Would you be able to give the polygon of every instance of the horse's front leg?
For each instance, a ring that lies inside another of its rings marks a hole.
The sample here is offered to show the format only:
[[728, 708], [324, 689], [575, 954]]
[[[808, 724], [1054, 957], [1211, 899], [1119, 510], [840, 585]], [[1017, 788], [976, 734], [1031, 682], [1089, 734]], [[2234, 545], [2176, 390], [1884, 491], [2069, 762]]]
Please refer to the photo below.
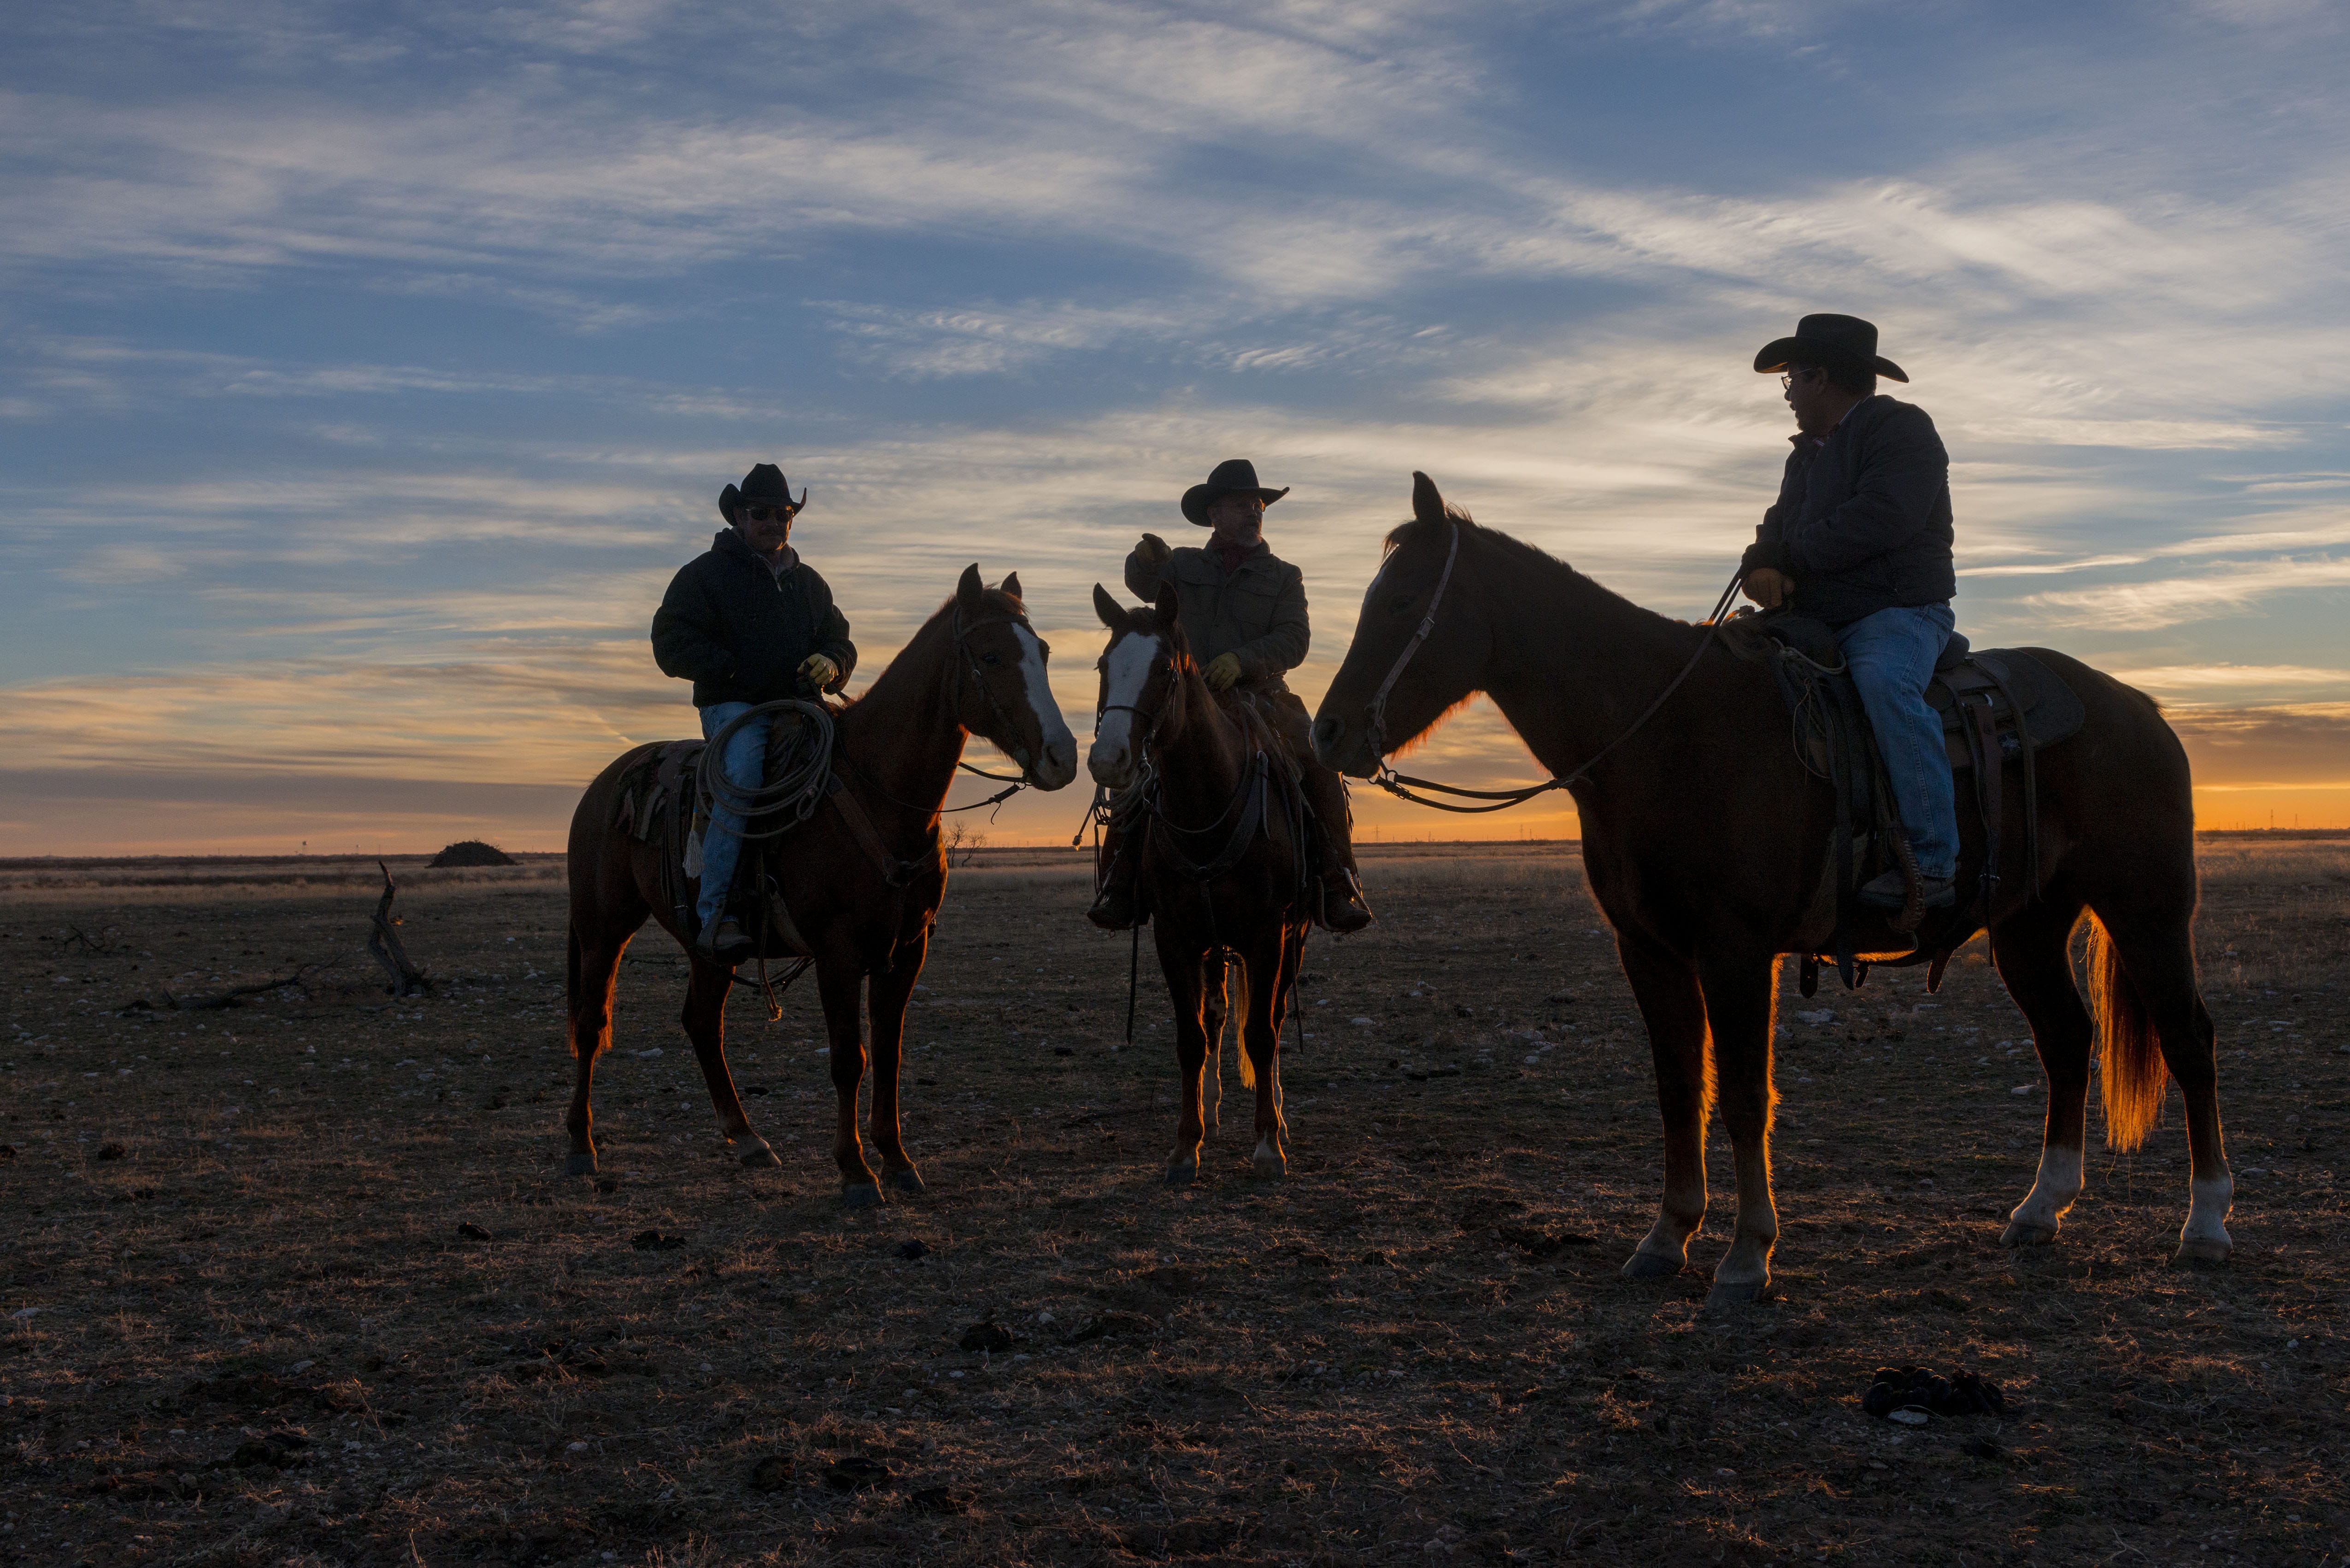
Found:
[[1202, 1118], [1206, 1135], [1216, 1134], [1220, 1126], [1222, 1044], [1230, 1011], [1229, 974], [1226, 957], [1220, 952], [1212, 957], [1209, 970], [1209, 979], [1203, 992], [1204, 1019], [1203, 1032], [1207, 1042], [1202, 1094]]
[[1155, 946], [1169, 989], [1175, 1027], [1175, 1050], [1183, 1103], [1164, 1181], [1170, 1187], [1190, 1186], [1197, 1178], [1203, 1136], [1201, 1082], [1209, 1044], [1202, 1019], [1210, 957], [1173, 931], [1177, 921], [1161, 909], [1153, 922]]
[[872, 1028], [873, 1087], [869, 1120], [870, 1138], [881, 1159], [884, 1183], [909, 1195], [922, 1192], [924, 1185], [902, 1145], [898, 1098], [905, 1015], [912, 990], [925, 961], [929, 931], [927, 926], [917, 936], [898, 946], [891, 969], [873, 974], [868, 982], [868, 1000]]
[[877, 1207], [883, 1201], [880, 1188], [865, 1158], [857, 1121], [858, 1090], [866, 1064], [861, 1027], [860, 970], [854, 956], [840, 942], [827, 943], [816, 963], [819, 993], [826, 1018], [831, 1076], [837, 1094], [837, 1126], [834, 1151], [843, 1187], [842, 1202], [845, 1209]]
[[1772, 1189], [1769, 1144], [1773, 1106], [1772, 1031], [1776, 959], [1769, 953], [1744, 952], [1707, 958], [1700, 965], [1700, 977], [1713, 1058], [1715, 1090], [1721, 1115], [1731, 1137], [1737, 1191], [1737, 1221], [1731, 1247], [1717, 1266], [1707, 1304], [1717, 1306], [1753, 1302], [1767, 1293], [1777, 1225]]
[[576, 918], [567, 937], [567, 1029], [569, 1046], [576, 1062], [575, 1091], [566, 1122], [570, 1145], [565, 1167], [566, 1176], [593, 1176], [598, 1167], [592, 1134], [591, 1092], [596, 1059], [610, 1046], [614, 982], [629, 937], [624, 934], [615, 942], [596, 932], [583, 938]]
[[1687, 1244], [1701, 1224], [1707, 1201], [1704, 1141], [1708, 1108], [1705, 1073], [1706, 1008], [1692, 963], [1644, 934], [1629, 929], [1617, 932], [1619, 955], [1650, 1039], [1663, 1135], [1664, 1185], [1658, 1219], [1621, 1272], [1628, 1279], [1672, 1277], [1687, 1266]]
[[1261, 1179], [1276, 1179], [1286, 1176], [1285, 1120], [1283, 1115], [1279, 1052], [1290, 983], [1303, 949], [1303, 932], [1276, 924], [1272, 940], [1261, 942], [1245, 957], [1248, 1003], [1242, 1042], [1256, 1090], [1255, 1145], [1252, 1160], [1253, 1174]]
[[738, 1150], [743, 1165], [767, 1168], [781, 1163], [767, 1143], [751, 1128], [725, 1059], [723, 1049], [723, 1004], [734, 980], [732, 971], [698, 954], [693, 956], [681, 1022], [701, 1066], [725, 1140]]

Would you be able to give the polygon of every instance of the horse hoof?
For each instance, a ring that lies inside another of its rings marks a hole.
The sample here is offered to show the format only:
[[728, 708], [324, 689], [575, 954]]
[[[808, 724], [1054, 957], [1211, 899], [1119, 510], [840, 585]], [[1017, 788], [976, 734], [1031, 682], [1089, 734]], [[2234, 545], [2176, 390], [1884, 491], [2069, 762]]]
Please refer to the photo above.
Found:
[[1703, 1306], [1710, 1311], [1753, 1304], [1764, 1299], [1767, 1292], [1767, 1282], [1727, 1282], [1716, 1281], [1709, 1291]]
[[879, 1183], [868, 1182], [862, 1184], [846, 1184], [841, 1194], [841, 1206], [844, 1210], [854, 1210], [880, 1208], [885, 1204]]
[[907, 1168], [902, 1169], [889, 1173], [887, 1179], [889, 1186], [901, 1193], [911, 1195], [920, 1195], [925, 1189], [924, 1184], [913, 1168]]
[[746, 1168], [762, 1168], [780, 1167], [782, 1161], [763, 1139], [750, 1149], [740, 1156], [740, 1163]]
[[1681, 1261], [1644, 1252], [1635, 1252], [1620, 1271], [1623, 1278], [1630, 1281], [1667, 1279], [1679, 1276], [1685, 1265]]
[[2172, 1261], [2172, 1267], [2193, 1270], [2209, 1271], [2224, 1269], [2229, 1262], [2232, 1249], [2229, 1243], [2209, 1241], [2182, 1241]]
[[1252, 1161], [1253, 1177], [1260, 1180], [1280, 1180], [1285, 1179], [1285, 1161], [1278, 1158], [1259, 1158]]
[[2057, 1240], [2057, 1228], [2020, 1221], [2012, 1221], [2005, 1228], [2000, 1240], [2000, 1246], [2010, 1250], [2051, 1245]]
[[595, 1155], [574, 1153], [567, 1158], [564, 1168], [564, 1174], [567, 1178], [593, 1176], [597, 1173], [598, 1166]]
[[1164, 1184], [1170, 1188], [1186, 1188], [1194, 1184], [1197, 1179], [1197, 1166], [1186, 1164], [1170, 1167], [1165, 1174]]

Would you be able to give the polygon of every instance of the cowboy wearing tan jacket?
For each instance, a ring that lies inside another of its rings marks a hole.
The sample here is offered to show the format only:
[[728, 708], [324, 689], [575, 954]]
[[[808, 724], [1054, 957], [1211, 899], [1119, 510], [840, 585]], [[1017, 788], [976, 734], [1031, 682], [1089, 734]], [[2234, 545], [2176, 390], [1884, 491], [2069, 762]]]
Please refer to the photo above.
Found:
[[[1164, 584], [1176, 589], [1181, 623], [1208, 684], [1219, 693], [1239, 690], [1255, 698], [1300, 769], [1304, 789], [1321, 836], [1325, 924], [1339, 933], [1362, 929], [1372, 919], [1357, 878], [1350, 839], [1350, 819], [1342, 780], [1313, 756], [1307, 712], [1283, 679], [1308, 652], [1310, 631], [1301, 570], [1272, 554], [1262, 535], [1265, 507], [1289, 492], [1261, 487], [1250, 461], [1234, 459], [1217, 465], [1205, 483], [1189, 488], [1180, 501], [1181, 513], [1192, 524], [1212, 530], [1204, 546], [1171, 548], [1156, 534], [1145, 534], [1124, 563], [1124, 583], [1139, 599], [1154, 600]], [[1139, 858], [1114, 835], [1101, 893], [1088, 914], [1098, 926], [1119, 930], [1136, 923], [1133, 884]]]

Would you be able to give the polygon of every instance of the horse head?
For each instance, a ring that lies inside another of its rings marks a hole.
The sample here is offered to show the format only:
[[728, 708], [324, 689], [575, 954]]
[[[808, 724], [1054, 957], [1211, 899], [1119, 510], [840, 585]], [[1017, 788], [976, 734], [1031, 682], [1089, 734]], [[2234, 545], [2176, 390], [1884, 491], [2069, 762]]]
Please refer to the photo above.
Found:
[[1132, 784], [1146, 744], [1155, 737], [1178, 734], [1184, 725], [1185, 685], [1180, 675], [1191, 663], [1188, 639], [1179, 619], [1177, 598], [1172, 587], [1162, 587], [1155, 605], [1129, 609], [1122, 606], [1097, 582], [1093, 594], [1097, 615], [1113, 635], [1097, 665], [1100, 675], [1095, 740], [1087, 756], [1087, 768], [1099, 784], [1117, 792]]
[[1318, 709], [1312, 732], [1315, 754], [1326, 765], [1359, 778], [1375, 774], [1384, 756], [1409, 743], [1483, 684], [1493, 647], [1491, 630], [1474, 586], [1474, 568], [1463, 552], [1482, 533], [1465, 514], [1448, 506], [1429, 476], [1414, 472], [1413, 518], [1388, 535], [1385, 558], [1367, 590], [1348, 653]]
[[964, 728], [993, 742], [1020, 766], [1030, 783], [1047, 791], [1064, 787], [1076, 777], [1076, 743], [1051, 692], [1047, 673], [1049, 649], [1027, 621], [1015, 572], [996, 589], [985, 587], [975, 563], [966, 568], [958, 584], [951, 619], [958, 649], [951, 675], [956, 716]]

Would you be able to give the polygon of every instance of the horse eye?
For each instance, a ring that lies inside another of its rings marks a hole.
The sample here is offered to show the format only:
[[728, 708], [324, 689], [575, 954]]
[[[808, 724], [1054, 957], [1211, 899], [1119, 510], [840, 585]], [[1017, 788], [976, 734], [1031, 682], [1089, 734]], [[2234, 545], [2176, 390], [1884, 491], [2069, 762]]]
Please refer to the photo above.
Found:
[[1404, 613], [1415, 600], [1416, 595], [1407, 593], [1395, 596], [1389, 599], [1388, 607], [1391, 613]]
[[1000, 657], [996, 653], [990, 652], [983, 655], [982, 659], [984, 664], [991, 667], [999, 667], [1001, 662]]

